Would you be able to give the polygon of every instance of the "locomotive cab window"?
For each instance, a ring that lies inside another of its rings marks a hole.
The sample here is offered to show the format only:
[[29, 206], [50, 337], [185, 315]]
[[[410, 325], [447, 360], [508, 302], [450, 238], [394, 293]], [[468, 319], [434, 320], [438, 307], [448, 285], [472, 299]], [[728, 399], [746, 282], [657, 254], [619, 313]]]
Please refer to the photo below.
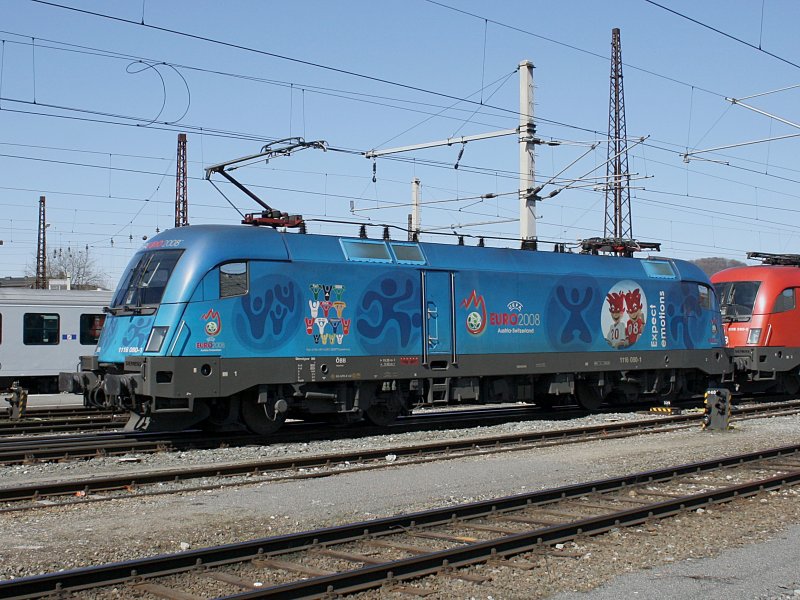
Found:
[[106, 314], [80, 314], [80, 343], [83, 345], [96, 345], [98, 341], [105, 319]]
[[795, 288], [787, 288], [781, 292], [776, 299], [773, 311], [775, 313], [784, 312], [792, 310], [796, 307], [795, 294]]
[[391, 263], [392, 259], [385, 242], [381, 241], [367, 240], [352, 240], [344, 239], [340, 241], [346, 257], [350, 261], [364, 262]]
[[715, 288], [719, 299], [722, 315], [727, 320], [731, 320], [744, 321], [749, 320], [752, 315], [756, 299], [761, 282], [759, 281], [737, 281], [733, 282], [723, 282], [715, 284]]
[[160, 303], [167, 284], [177, 263], [184, 250], [157, 250], [142, 253], [137, 262], [131, 266], [125, 275], [112, 304], [113, 307], [137, 307], [145, 305], [156, 305]]
[[248, 292], [248, 262], [225, 263], [219, 267], [219, 282], [220, 298], [243, 295]]
[[52, 313], [25, 313], [23, 317], [23, 343], [26, 345], [57, 345], [59, 342], [60, 326], [60, 318], [58, 314]]

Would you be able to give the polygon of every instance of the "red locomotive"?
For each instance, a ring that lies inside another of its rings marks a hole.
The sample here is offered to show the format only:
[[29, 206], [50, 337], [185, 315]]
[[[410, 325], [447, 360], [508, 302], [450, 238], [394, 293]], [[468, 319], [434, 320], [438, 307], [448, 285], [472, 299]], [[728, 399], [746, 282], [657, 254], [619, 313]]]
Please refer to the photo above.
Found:
[[800, 286], [800, 255], [750, 252], [748, 258], [762, 260], [762, 265], [730, 268], [717, 273], [711, 277], [720, 302], [726, 345], [729, 349], [733, 364], [732, 380], [738, 391], [794, 394], [800, 392], [800, 314], [797, 302], [797, 291]]

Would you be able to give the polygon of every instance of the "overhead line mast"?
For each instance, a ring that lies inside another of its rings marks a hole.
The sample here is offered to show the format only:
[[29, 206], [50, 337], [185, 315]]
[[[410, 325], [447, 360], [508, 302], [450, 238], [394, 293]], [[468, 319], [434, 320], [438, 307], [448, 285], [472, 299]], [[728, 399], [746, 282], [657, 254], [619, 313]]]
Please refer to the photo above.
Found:
[[604, 237], [625, 240], [633, 240], [630, 199], [630, 175], [628, 167], [627, 138], [625, 114], [621, 51], [620, 29], [615, 27], [612, 31], [612, 46], [609, 111], [607, 181], [605, 204], [605, 214]]
[[[533, 114], [533, 62], [524, 59], [518, 64], [520, 100], [519, 123], [518, 128], [491, 132], [388, 149], [372, 150], [364, 153], [365, 157], [374, 160], [378, 157], [410, 151], [452, 145], [462, 143], [462, 149], [467, 142], [512, 135], [517, 135], [519, 147], [519, 199], [521, 248], [535, 250], [537, 246], [535, 204], [538, 199], [537, 190], [533, 185], [535, 180], [534, 171], [534, 157], [535, 145], [543, 142], [535, 136], [535, 126]], [[375, 165], [373, 161], [373, 174], [375, 171]], [[455, 168], [459, 168], [457, 160]]]
[[46, 256], [46, 234], [45, 205], [45, 196], [40, 196], [39, 203], [39, 218], [37, 244], [36, 266], [35, 289], [47, 289], [48, 285], [47, 279]]
[[188, 186], [187, 163], [187, 137], [185, 133], [179, 133], [178, 138], [176, 178], [175, 227], [188, 226]]
[[596, 254], [602, 252], [631, 257], [635, 251], [651, 250], [660, 250], [660, 243], [640, 242], [633, 238], [630, 198], [630, 174], [628, 164], [628, 145], [625, 114], [620, 32], [620, 28], [613, 28], [612, 33], [612, 41], [608, 141], [605, 212], [604, 237], [581, 240], [582, 252]]

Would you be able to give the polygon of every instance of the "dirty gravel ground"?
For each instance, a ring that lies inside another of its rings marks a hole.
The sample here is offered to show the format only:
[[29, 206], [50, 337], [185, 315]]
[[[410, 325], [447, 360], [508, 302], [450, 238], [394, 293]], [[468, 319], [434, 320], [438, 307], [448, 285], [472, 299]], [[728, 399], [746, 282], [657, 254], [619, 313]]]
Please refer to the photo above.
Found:
[[[0, 514], [0, 579], [11, 578], [291, 532], [551, 487], [759, 449], [792, 444], [800, 440], [800, 416], [736, 422], [733, 432], [705, 432], [695, 429], [447, 461], [422, 465], [395, 465], [379, 471], [345, 474], [317, 480], [255, 484], [162, 496], [134, 498], [69, 507], [49, 507], [33, 511]], [[611, 582], [614, 576], [714, 555], [725, 549], [766, 542], [768, 547], [777, 547], [791, 525], [800, 523], [800, 488], [771, 493], [637, 528], [614, 531], [598, 538], [581, 540], [564, 548], [566, 559], [553, 555], [524, 557], [538, 565], [530, 572], [489, 565], [476, 566], [473, 571], [492, 576], [490, 581], [479, 585], [453, 579], [423, 579], [413, 584], [434, 592], [427, 598], [543, 598], [554, 594], [583, 592]], [[764, 579], [757, 595], [736, 596], [736, 577], [725, 580], [728, 597], [788, 598], [800, 595], [800, 579], [773, 582], [767, 569], [752, 574]], [[0, 486], [37, 478], [58, 478], [57, 465], [22, 469], [0, 468]], [[657, 593], [636, 593], [635, 597], [673, 598], [663, 591], [673, 589], [668, 578], [652, 578]], [[344, 444], [371, 447], [390, 443], [380, 438], [330, 442], [330, 452]], [[387, 589], [361, 594], [363, 598], [408, 598]], [[491, 430], [511, 432], [542, 425], [516, 423]], [[138, 597], [124, 588], [107, 597]], [[303, 451], [300, 445], [280, 449], [282, 455]], [[220, 460], [229, 461], [236, 450], [226, 450]], [[97, 473], [113, 470], [106, 459]], [[165, 466], [175, 461], [174, 455], [164, 457]], [[92, 469], [91, 460], [77, 470]], [[613, 416], [589, 417], [600, 422]], [[474, 430], [463, 434], [470, 437], [480, 434]]]

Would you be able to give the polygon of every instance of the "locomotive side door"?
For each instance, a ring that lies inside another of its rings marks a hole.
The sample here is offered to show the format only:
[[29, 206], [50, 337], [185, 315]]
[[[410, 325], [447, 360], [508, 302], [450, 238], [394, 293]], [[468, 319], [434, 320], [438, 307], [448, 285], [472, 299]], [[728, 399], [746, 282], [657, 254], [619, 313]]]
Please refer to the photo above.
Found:
[[421, 271], [422, 306], [422, 352], [423, 364], [446, 369], [448, 362], [455, 365], [457, 358], [455, 353], [454, 300], [454, 276], [453, 272], [431, 271]]

